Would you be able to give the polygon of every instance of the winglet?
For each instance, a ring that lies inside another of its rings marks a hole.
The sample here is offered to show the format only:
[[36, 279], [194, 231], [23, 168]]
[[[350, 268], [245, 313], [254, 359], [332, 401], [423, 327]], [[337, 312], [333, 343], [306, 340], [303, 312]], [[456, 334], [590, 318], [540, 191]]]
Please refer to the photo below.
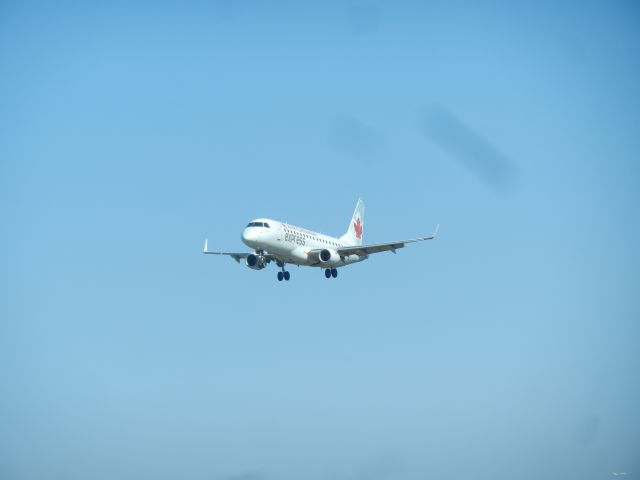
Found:
[[205, 239], [203, 250], [203, 253], [208, 253], [208, 239]]
[[440, 224], [437, 224], [437, 225], [434, 231], [431, 236], [421, 238], [424, 240], [430, 240], [435, 239], [437, 235], [439, 230]]

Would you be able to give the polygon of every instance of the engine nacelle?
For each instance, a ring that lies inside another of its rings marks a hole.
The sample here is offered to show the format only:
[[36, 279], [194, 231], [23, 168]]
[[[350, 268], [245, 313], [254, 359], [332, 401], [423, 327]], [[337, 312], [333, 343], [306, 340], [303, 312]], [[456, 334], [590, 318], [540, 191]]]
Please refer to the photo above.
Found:
[[265, 268], [267, 263], [264, 256], [255, 254], [251, 254], [247, 255], [246, 260], [246, 266], [250, 268], [255, 270], [259, 270]]
[[324, 264], [333, 265], [340, 263], [341, 259], [339, 254], [335, 250], [327, 249], [323, 249], [319, 255], [319, 259], [320, 263]]

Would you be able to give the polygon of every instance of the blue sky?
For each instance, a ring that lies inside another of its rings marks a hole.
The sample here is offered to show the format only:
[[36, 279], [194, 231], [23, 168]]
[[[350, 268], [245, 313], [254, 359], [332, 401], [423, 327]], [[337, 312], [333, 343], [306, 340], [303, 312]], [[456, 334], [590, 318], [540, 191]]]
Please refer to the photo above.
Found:
[[[548, 478], [603, 479], [625, 470], [631, 479], [640, 472], [639, 305], [638, 202], [640, 127], [640, 11], [633, 2], [485, 2], [481, 4], [421, 2], [240, 2], [3, 3], [0, 7], [0, 368], [0, 477], [8, 479], [298, 479]], [[241, 230], [249, 219], [265, 215], [338, 236], [344, 231], [359, 195], [367, 202], [365, 241], [387, 241], [427, 234], [440, 222], [439, 239], [343, 269], [337, 280], [327, 281], [319, 270], [293, 268], [291, 282], [277, 283], [273, 267], [257, 273], [225, 259], [200, 255], [203, 239], [219, 249], [238, 250]]]

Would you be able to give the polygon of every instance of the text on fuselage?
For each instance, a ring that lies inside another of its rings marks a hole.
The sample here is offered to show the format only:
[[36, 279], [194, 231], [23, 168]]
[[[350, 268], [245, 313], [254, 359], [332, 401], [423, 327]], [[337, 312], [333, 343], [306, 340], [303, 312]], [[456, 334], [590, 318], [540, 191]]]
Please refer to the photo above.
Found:
[[300, 246], [304, 246], [306, 244], [304, 236], [296, 232], [286, 232], [284, 236], [284, 241], [289, 242]]

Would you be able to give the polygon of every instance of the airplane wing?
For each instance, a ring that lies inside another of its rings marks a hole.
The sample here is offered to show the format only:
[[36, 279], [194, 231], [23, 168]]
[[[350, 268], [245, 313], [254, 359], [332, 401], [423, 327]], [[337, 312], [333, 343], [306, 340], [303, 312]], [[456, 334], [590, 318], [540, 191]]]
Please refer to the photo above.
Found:
[[[240, 263], [240, 260], [245, 258], [255, 252], [216, 252], [208, 250], [208, 239], [204, 242], [203, 253], [205, 254], [224, 255], [232, 257], [236, 262]], [[266, 254], [262, 256], [264, 256], [267, 261], [275, 260], [277, 258], [270, 254]]]
[[431, 236], [417, 238], [392, 242], [351, 246], [338, 248], [337, 253], [342, 256], [354, 254], [359, 255], [367, 255], [387, 251], [392, 251], [394, 254], [397, 249], [405, 247], [406, 244], [422, 241], [434, 239], [437, 235], [439, 229], [439, 225], [437, 225], [435, 230]]
[[208, 240], [205, 240], [205, 241], [203, 249], [203, 253], [205, 254], [224, 255], [232, 257], [235, 261], [239, 263], [241, 259], [246, 258], [246, 256], [250, 254], [250, 253], [223, 252], [219, 252], [209, 251], [208, 248]]

